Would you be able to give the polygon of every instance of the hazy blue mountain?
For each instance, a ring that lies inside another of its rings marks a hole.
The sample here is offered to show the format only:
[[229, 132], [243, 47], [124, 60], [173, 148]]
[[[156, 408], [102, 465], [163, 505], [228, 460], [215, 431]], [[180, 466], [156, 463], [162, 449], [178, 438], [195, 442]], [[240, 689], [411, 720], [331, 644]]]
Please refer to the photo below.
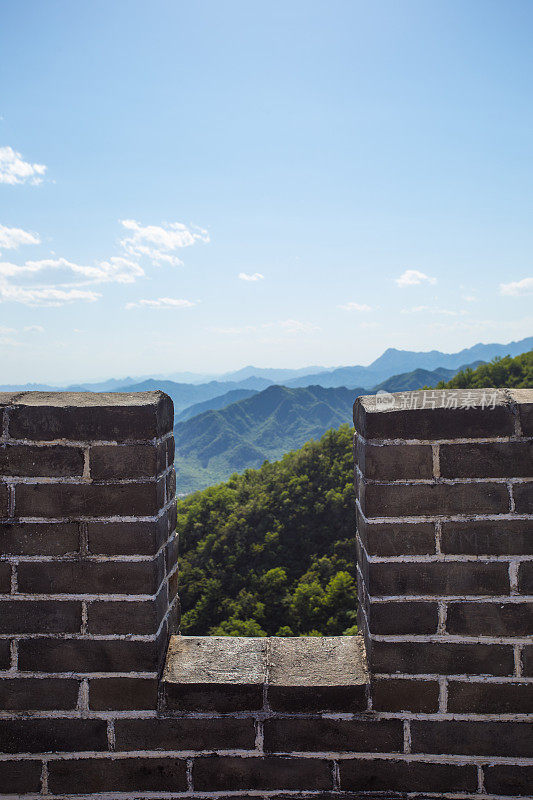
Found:
[[265, 389], [269, 384], [268, 380], [252, 377], [242, 381], [233, 383], [213, 381], [203, 384], [192, 384], [154, 379], [150, 379], [127, 387], [128, 392], [161, 390], [167, 393], [172, 399], [174, 403], [175, 413], [179, 413], [193, 404], [221, 396], [231, 390], [242, 389], [258, 391]]
[[176, 443], [176, 465], [178, 477], [178, 492], [185, 493], [210, 485], [248, 467], [257, 467], [265, 460], [277, 460], [286, 452], [300, 446], [311, 438], [319, 438], [328, 428], [336, 428], [351, 419], [353, 401], [363, 391], [342, 388], [328, 389], [318, 386], [295, 389], [275, 385], [249, 398], [232, 404], [220, 410], [211, 410], [175, 425], [174, 432]]
[[375, 386], [390, 377], [419, 369], [434, 370], [438, 368], [458, 369], [463, 365], [478, 361], [489, 361], [497, 356], [509, 355], [514, 356], [533, 349], [533, 336], [519, 341], [506, 344], [479, 344], [452, 354], [447, 354], [436, 350], [428, 352], [405, 351], [392, 348], [387, 349], [382, 355], [368, 366], [340, 367], [332, 370], [290, 380], [285, 384], [292, 387], [304, 386], [308, 383], [315, 383], [326, 387], [345, 386], [362, 386], [368, 389]]
[[447, 381], [454, 377], [459, 371], [468, 367], [474, 369], [484, 362], [478, 361], [471, 364], [462, 366], [455, 369], [438, 368], [431, 371], [423, 369], [417, 369], [410, 372], [394, 376], [377, 385], [372, 389], [372, 393], [379, 391], [395, 392], [408, 391], [413, 391], [427, 386], [431, 387], [436, 385], [440, 381]]
[[199, 403], [194, 404], [186, 408], [178, 414], [175, 414], [175, 423], [184, 421], [204, 412], [211, 410], [218, 410], [229, 405], [257, 394], [257, 390], [245, 389], [235, 389], [224, 394]]
[[312, 374], [318, 374], [322, 372], [327, 371], [327, 367], [312, 366], [296, 369], [259, 368], [252, 366], [247, 366], [236, 371], [217, 376], [217, 380], [222, 381], [230, 380], [235, 381], [242, 380], [254, 376], [266, 379], [272, 384], [278, 384], [283, 385], [290, 380]]
[[0, 386], [0, 391], [5, 391], [9, 392], [18, 391], [57, 391], [61, 390], [56, 386], [53, 386], [48, 384], [34, 383], [28, 383], [26, 384], [5, 384]]
[[488, 344], [478, 344], [455, 353], [449, 354], [438, 351], [421, 352], [409, 351], [403, 351], [392, 348], [387, 349], [383, 354], [370, 365], [369, 369], [381, 371], [386, 370], [393, 374], [411, 371], [418, 368], [433, 370], [439, 367], [450, 369], [458, 369], [461, 365], [470, 364], [475, 361], [487, 362], [498, 356], [502, 357], [506, 355], [515, 356], [533, 349], [533, 337], [529, 337], [522, 340], [505, 344], [492, 343]]

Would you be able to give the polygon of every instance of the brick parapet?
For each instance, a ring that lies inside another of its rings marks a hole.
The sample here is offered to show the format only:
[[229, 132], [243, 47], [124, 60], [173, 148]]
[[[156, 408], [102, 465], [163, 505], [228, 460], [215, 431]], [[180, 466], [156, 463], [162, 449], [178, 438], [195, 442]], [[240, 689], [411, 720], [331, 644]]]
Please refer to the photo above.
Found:
[[[530, 796], [533, 783], [533, 651], [531, 625], [533, 545], [531, 491], [532, 392], [497, 391], [494, 408], [481, 408], [481, 395], [469, 396], [470, 408], [440, 408], [449, 398], [439, 394], [434, 408], [379, 410], [376, 399], [362, 398], [356, 405], [356, 483], [359, 489], [357, 535], [361, 629], [365, 635], [370, 674], [350, 685], [352, 641], [330, 639], [324, 662], [334, 668], [330, 686], [319, 669], [317, 640], [300, 641], [301, 655], [294, 659], [294, 640], [244, 640], [235, 668], [222, 670], [223, 652], [238, 654], [237, 642], [226, 639], [209, 675], [197, 653], [215, 638], [192, 642], [188, 677], [181, 657], [169, 648], [165, 678], [159, 680], [167, 636], [177, 613], [175, 516], [171, 404], [164, 395], [0, 395], [0, 545], [0, 797], [59, 800], [74, 797], [95, 800], [249, 797], [283, 800], [306, 797], [459, 800], [516, 800]], [[265, 654], [254, 661], [249, 648]], [[187, 637], [174, 637], [180, 648]]]

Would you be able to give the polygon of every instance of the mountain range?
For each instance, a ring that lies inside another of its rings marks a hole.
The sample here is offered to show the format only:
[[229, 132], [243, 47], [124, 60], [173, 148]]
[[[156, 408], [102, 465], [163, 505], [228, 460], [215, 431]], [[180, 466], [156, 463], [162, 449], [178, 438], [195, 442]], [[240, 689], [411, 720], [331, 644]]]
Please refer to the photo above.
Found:
[[156, 388], [163, 389], [173, 396], [178, 414], [192, 404], [200, 403], [236, 390], [248, 390], [259, 391], [270, 385], [277, 384], [293, 387], [304, 387], [310, 385], [319, 385], [324, 387], [371, 388], [396, 375], [411, 372], [418, 369], [433, 371], [439, 368], [458, 370], [461, 365], [479, 361], [488, 361], [497, 356], [518, 355], [533, 348], [533, 336], [520, 341], [503, 344], [478, 344], [451, 354], [435, 350], [427, 352], [412, 351], [389, 348], [368, 366], [341, 366], [334, 368], [313, 366], [297, 369], [279, 369], [248, 366], [238, 370], [218, 375], [199, 374], [190, 372], [176, 372], [166, 375], [155, 375], [108, 379], [104, 381], [55, 386], [43, 383], [2, 385], [0, 389], [9, 391], [54, 390], [85, 391], [141, 391]]
[[[249, 397], [238, 399], [239, 391], [233, 391], [186, 409], [177, 417], [174, 432], [176, 444], [176, 466], [178, 478], [178, 491], [184, 494], [227, 479], [232, 473], [259, 466], [266, 460], [276, 460], [289, 450], [297, 448], [310, 439], [320, 438], [325, 431], [350, 421], [353, 402], [358, 395], [369, 392], [366, 388], [322, 387], [317, 385], [305, 387], [288, 387], [273, 384], [259, 393], [248, 389]], [[439, 368], [433, 371], [419, 369], [393, 377], [373, 388], [372, 392], [380, 390], [389, 392], [415, 390], [452, 378], [459, 370]], [[475, 362], [469, 367], [474, 367], [483, 362]]]

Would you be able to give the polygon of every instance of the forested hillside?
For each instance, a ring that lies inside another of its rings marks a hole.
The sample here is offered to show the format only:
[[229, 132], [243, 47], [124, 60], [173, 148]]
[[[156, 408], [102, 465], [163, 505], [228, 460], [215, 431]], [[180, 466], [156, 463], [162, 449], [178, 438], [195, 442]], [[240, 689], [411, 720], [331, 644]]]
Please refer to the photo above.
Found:
[[356, 604], [355, 560], [355, 513], [352, 470], [352, 429], [345, 424], [338, 430], [330, 430], [317, 442], [310, 442], [276, 462], [234, 476], [227, 482], [196, 493], [178, 503], [178, 530], [180, 537], [180, 595], [183, 611], [182, 632], [186, 634], [267, 635], [338, 634], [355, 632]]
[[210, 410], [175, 425], [174, 432], [178, 457], [178, 492], [184, 493], [211, 485], [215, 482], [228, 479], [232, 473], [251, 467], [256, 469], [266, 460], [274, 461], [313, 438], [318, 439], [325, 431], [350, 421], [353, 402], [362, 389], [351, 390], [344, 388], [326, 389], [320, 386], [292, 389], [281, 386], [271, 386], [262, 392], [218, 410]]
[[[352, 438], [353, 429], [344, 424], [337, 430], [330, 430], [318, 441], [311, 441], [274, 463], [266, 463], [259, 469], [232, 476], [229, 481], [195, 493], [178, 503], [178, 531], [180, 535], [180, 595], [183, 609], [182, 632], [188, 634], [247, 635], [335, 635], [355, 632], [356, 593], [355, 556], [355, 501], [353, 489]], [[503, 358], [463, 372], [438, 388], [469, 388], [493, 386], [533, 387], [533, 351], [514, 358]]]
[[447, 382], [440, 381], [435, 388], [455, 388], [459, 389], [466, 388], [501, 387], [520, 388], [533, 388], [533, 350], [512, 358], [508, 356], [493, 359], [490, 363], [480, 365], [475, 369], [467, 368], [461, 371]]

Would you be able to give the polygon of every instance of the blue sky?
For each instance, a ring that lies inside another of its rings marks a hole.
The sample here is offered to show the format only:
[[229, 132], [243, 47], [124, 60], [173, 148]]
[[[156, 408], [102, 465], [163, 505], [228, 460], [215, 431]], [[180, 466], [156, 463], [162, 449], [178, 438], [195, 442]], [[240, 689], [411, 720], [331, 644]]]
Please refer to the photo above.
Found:
[[481, 341], [508, 341], [532, 334], [533, 170], [533, 5], [528, 2], [455, 1], [247, 0], [90, 0], [3, 0], [0, 39], [0, 365], [3, 382], [66, 381], [186, 370], [220, 372], [248, 364], [285, 367], [368, 363], [388, 347], [454, 351]]

